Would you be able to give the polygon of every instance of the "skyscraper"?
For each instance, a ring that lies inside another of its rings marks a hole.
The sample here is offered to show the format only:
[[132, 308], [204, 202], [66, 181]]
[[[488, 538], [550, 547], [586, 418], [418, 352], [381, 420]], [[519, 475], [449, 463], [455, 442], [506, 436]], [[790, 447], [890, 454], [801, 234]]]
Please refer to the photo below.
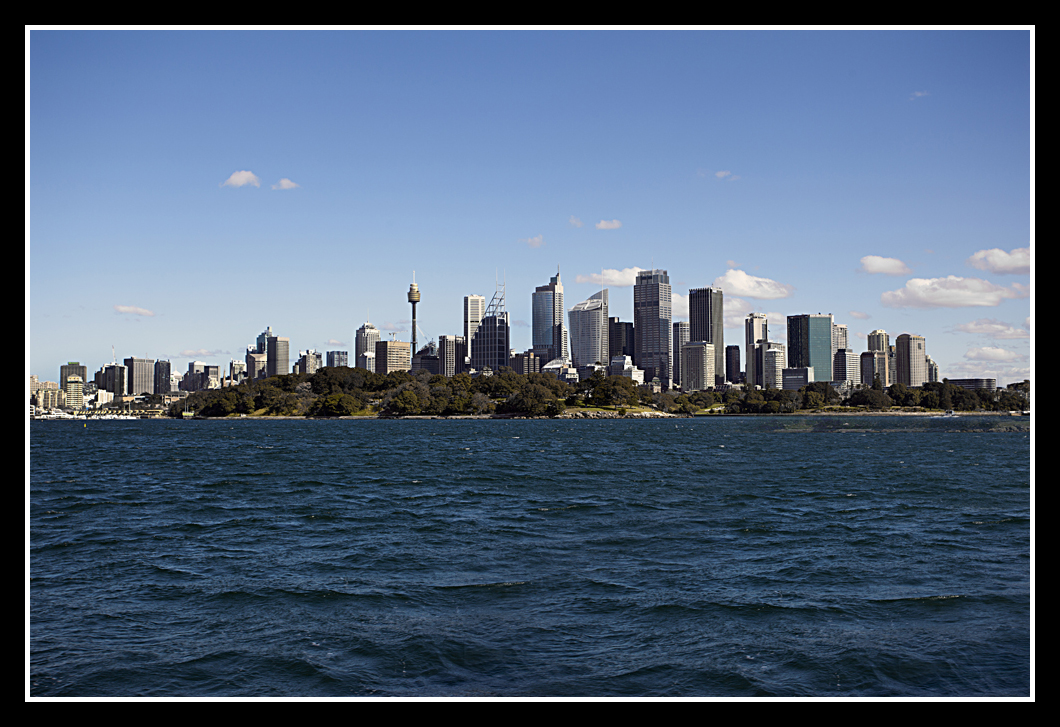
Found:
[[266, 349], [267, 361], [266, 365], [267, 377], [290, 374], [289, 355], [290, 343], [288, 337], [282, 337], [270, 336], [267, 340]]
[[910, 387], [919, 387], [928, 381], [928, 372], [925, 337], [903, 333], [897, 337], [895, 346], [897, 363], [897, 382]]
[[748, 389], [752, 389], [756, 386], [763, 386], [762, 374], [760, 363], [761, 357], [758, 353], [759, 342], [768, 340], [768, 322], [765, 314], [755, 313], [750, 313], [745, 320], [745, 351], [746, 359], [745, 368], [746, 372], [745, 379], [745, 385]]
[[609, 319], [609, 358], [613, 358], [617, 356], [629, 356], [632, 364], [632, 358], [634, 354], [634, 345], [633, 324], [630, 322], [623, 322], [617, 317], [613, 317]]
[[724, 355], [724, 335], [723, 294], [720, 288], [707, 287], [689, 290], [689, 307], [690, 341], [705, 341], [713, 344], [715, 357], [714, 372], [718, 378], [717, 385], [725, 382]]
[[485, 309], [486, 305], [484, 296], [471, 294], [464, 297], [463, 336], [468, 347], [467, 356], [472, 356], [472, 342], [481, 321], [485, 313]]
[[577, 304], [569, 310], [570, 334], [570, 345], [573, 364], [576, 368], [596, 364], [608, 365], [609, 347], [608, 289], [602, 289], [585, 301]]
[[328, 351], [326, 354], [327, 367], [348, 367], [348, 351]]
[[703, 341], [691, 341], [682, 345], [679, 355], [681, 362], [682, 390], [686, 392], [705, 390], [715, 386], [716, 375], [714, 368], [715, 357], [713, 344]]
[[439, 373], [448, 378], [465, 371], [465, 359], [467, 355], [466, 340], [461, 336], [443, 335], [438, 337]]
[[480, 371], [488, 367], [494, 372], [508, 365], [510, 353], [510, 317], [505, 308], [505, 293], [504, 284], [500, 283], [484, 315], [479, 322], [471, 343], [471, 359], [473, 368]]
[[675, 386], [684, 387], [681, 370], [681, 366], [683, 357], [681, 353], [683, 345], [690, 341], [690, 323], [687, 321], [676, 321], [672, 323], [673, 336], [672, 338], [674, 354], [673, 359], [673, 382]]
[[128, 371], [128, 390], [131, 395], [154, 394], [154, 369], [155, 361], [151, 359], [125, 358], [124, 363]]
[[789, 368], [814, 368], [814, 381], [833, 381], [833, 316], [829, 314], [805, 314], [787, 316], [787, 359]]
[[634, 317], [635, 365], [644, 370], [646, 383], [657, 377], [665, 390], [671, 386], [672, 352], [672, 303], [671, 288], [667, 271], [654, 269], [638, 271], [634, 288]]
[[548, 285], [538, 286], [532, 296], [532, 343], [535, 354], [547, 362], [557, 358], [568, 358], [568, 338], [564, 323], [564, 292], [558, 268], [557, 274], [551, 278]]
[[171, 365], [169, 360], [156, 360], [154, 367], [154, 392], [157, 394], [169, 394], [171, 391]]
[[380, 332], [374, 325], [367, 321], [357, 330], [355, 337], [355, 366], [370, 371], [376, 372], [375, 361], [376, 343], [380, 342]]
[[66, 389], [67, 378], [71, 375], [75, 375], [80, 377], [82, 382], [88, 382], [87, 370], [87, 366], [83, 366], [79, 362], [73, 361], [60, 366], [60, 375], [58, 385], [64, 392]]
[[726, 381], [735, 383], [739, 382], [741, 370], [740, 353], [740, 347], [736, 344], [725, 346], [726, 363], [725, 361]]

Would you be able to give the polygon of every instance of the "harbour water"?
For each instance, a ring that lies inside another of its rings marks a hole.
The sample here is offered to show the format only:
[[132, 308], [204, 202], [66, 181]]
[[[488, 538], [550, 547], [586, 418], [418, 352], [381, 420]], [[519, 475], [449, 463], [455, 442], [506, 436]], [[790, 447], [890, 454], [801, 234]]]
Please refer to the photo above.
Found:
[[569, 421], [224, 421], [33, 422], [30, 429], [29, 545], [30, 697], [756, 697], [1028, 697], [1031, 693], [1031, 450], [1028, 418], [952, 417], [725, 417], [712, 419]]

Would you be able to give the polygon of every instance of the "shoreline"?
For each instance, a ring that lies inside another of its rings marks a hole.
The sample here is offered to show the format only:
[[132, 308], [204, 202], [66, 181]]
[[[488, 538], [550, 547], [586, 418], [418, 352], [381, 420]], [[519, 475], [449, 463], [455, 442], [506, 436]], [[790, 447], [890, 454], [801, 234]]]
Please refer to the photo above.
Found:
[[[637, 412], [621, 415], [617, 412], [593, 410], [569, 412], [554, 417], [542, 416], [499, 415], [495, 414], [473, 415], [344, 416], [334, 417], [276, 416], [196, 417], [191, 419], [215, 421], [305, 421], [328, 420], [362, 420], [371, 421], [394, 420], [589, 420], [608, 419], [698, 419], [744, 417], [760, 418], [771, 417], [781, 418], [802, 417], [847, 417], [854, 416], [947, 418], [970, 417], [1001, 417], [1030, 418], [1030, 414], [991, 411], [977, 412], [955, 412], [949, 415], [939, 411], [808, 411], [772, 414], [743, 413], [737, 414], [677, 414], [661, 412]], [[165, 420], [183, 421], [175, 418], [160, 417]]]

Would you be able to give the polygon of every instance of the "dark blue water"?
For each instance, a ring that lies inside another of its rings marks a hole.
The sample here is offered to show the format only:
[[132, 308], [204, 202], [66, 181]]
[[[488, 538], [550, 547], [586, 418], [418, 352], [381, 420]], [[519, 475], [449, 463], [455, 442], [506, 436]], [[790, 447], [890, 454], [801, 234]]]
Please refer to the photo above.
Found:
[[1030, 422], [1017, 418], [766, 417], [627, 421], [231, 421], [33, 422], [30, 446], [30, 696], [639, 696], [1030, 696]]

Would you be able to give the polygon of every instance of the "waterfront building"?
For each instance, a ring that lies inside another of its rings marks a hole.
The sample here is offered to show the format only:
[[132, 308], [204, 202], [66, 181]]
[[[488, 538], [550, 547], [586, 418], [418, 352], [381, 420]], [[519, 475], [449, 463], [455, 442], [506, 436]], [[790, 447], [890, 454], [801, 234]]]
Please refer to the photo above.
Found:
[[842, 350], [848, 348], [848, 328], [846, 324], [842, 324], [834, 323], [832, 330], [832, 348], [833, 352]]
[[[245, 361], [238, 361], [231, 358], [229, 366], [229, 375], [228, 380], [230, 385], [236, 385], [246, 378], [246, 369], [247, 369]], [[160, 392], [156, 391], [156, 393], [164, 393]]]
[[505, 307], [505, 293], [504, 284], [500, 283], [484, 315], [479, 322], [470, 346], [471, 365], [473, 369], [480, 371], [488, 367], [496, 374], [503, 367], [508, 366], [510, 354], [510, 316]]
[[102, 382], [98, 384], [100, 388], [110, 392], [117, 397], [123, 397], [128, 393], [127, 384], [127, 367], [123, 365], [111, 364], [103, 367], [102, 372]]
[[947, 383], [966, 389], [973, 390], [984, 389], [996, 394], [997, 388], [997, 378], [968, 378], [966, 379], [946, 379]]
[[613, 376], [623, 376], [632, 379], [635, 384], [639, 385], [644, 383], [644, 371], [634, 366], [632, 356], [628, 355], [615, 355], [611, 360], [608, 369], [608, 375]]
[[65, 408], [66, 402], [66, 391], [56, 388], [40, 388], [36, 394], [37, 408], [48, 410]]
[[928, 375], [926, 359], [926, 343], [924, 337], [910, 334], [903, 333], [897, 337], [895, 345], [897, 366], [897, 381], [909, 387], [919, 387], [928, 381]]
[[60, 373], [58, 387], [65, 391], [68, 377], [74, 375], [80, 377], [82, 382], [88, 382], [87, 367], [75, 361], [72, 361], [60, 366]]
[[259, 353], [254, 351], [252, 348], [248, 348], [245, 358], [246, 372], [247, 376], [252, 380], [260, 379], [267, 377], [267, 354], [263, 352]]
[[151, 359], [131, 358], [124, 359], [124, 364], [128, 371], [128, 393], [133, 395], [154, 394], [154, 367], [155, 361]]
[[304, 351], [299, 351], [299, 358], [296, 363], [294, 369], [294, 373], [313, 374], [324, 366], [322, 356], [318, 351], [311, 349]]
[[461, 336], [443, 335], [438, 338], [439, 374], [450, 378], [458, 373], [464, 373], [466, 369], [465, 362], [467, 355], [467, 348], [465, 339]]
[[385, 375], [395, 371], [409, 371], [411, 367], [411, 343], [391, 340], [389, 341], [380, 341], [376, 343], [375, 358], [375, 373]]
[[682, 357], [680, 353], [683, 345], [690, 341], [690, 323], [687, 321], [675, 321], [672, 325], [672, 343], [675, 354], [673, 357], [673, 373], [672, 377], [674, 387], [684, 388], [682, 383], [681, 366]]
[[833, 362], [833, 382], [847, 382], [850, 384], [861, 384], [860, 356], [851, 349], [845, 348], [836, 351]]
[[682, 391], [689, 392], [711, 389], [715, 386], [716, 376], [714, 368], [716, 360], [714, 344], [704, 341], [691, 341], [683, 345], [680, 350], [682, 378]]
[[634, 288], [634, 363], [644, 370], [646, 380], [659, 379], [660, 386], [664, 389], [670, 388], [672, 373], [672, 294], [667, 270], [654, 269], [638, 271]]
[[418, 350], [412, 357], [411, 371], [415, 371], [424, 370], [433, 375], [440, 373], [440, 365], [438, 352], [438, 348], [434, 340], [430, 340], [427, 344]]
[[826, 381], [833, 380], [832, 372], [834, 353], [832, 349], [833, 333], [833, 314], [804, 314], [787, 316], [787, 359], [789, 369], [813, 368], [817, 376], [817, 380]]
[[157, 394], [167, 394], [171, 393], [171, 364], [169, 360], [156, 360], [154, 366], [154, 392]]
[[720, 288], [709, 287], [689, 290], [689, 307], [690, 341], [703, 341], [713, 344], [715, 356], [714, 372], [717, 379], [716, 384], [723, 384], [725, 380], [723, 294]]
[[570, 327], [570, 341], [571, 357], [576, 368], [608, 361], [609, 343], [608, 297], [609, 293], [608, 289], [603, 289], [570, 309], [568, 316]]
[[617, 317], [613, 317], [609, 319], [609, 331], [608, 335], [609, 351], [609, 359], [613, 359], [616, 356], [628, 356], [632, 359], [634, 355], [634, 341], [633, 324], [630, 322], [623, 322]]
[[784, 389], [783, 371], [785, 367], [786, 355], [785, 344], [773, 341], [765, 341], [759, 347], [761, 357], [762, 387], [766, 389]]
[[759, 343], [768, 340], [768, 322], [765, 314], [755, 313], [750, 313], [745, 320], [745, 348], [746, 360], [745, 387], [749, 390], [753, 390], [755, 386], [762, 386], [762, 379], [761, 358], [759, 348]]
[[782, 388], [785, 390], [797, 390], [809, 384], [814, 382], [814, 369], [811, 367], [791, 367], [782, 370]]
[[540, 373], [543, 359], [537, 356], [533, 348], [521, 353], [515, 353], [511, 356], [509, 365], [516, 374], [527, 375], [533, 373]]
[[939, 382], [939, 368], [937, 363], [932, 359], [930, 355], [926, 355], [927, 379], [930, 382]]
[[741, 364], [740, 349], [739, 345], [732, 344], [725, 347], [725, 362], [726, 382], [739, 383], [741, 380]]
[[69, 373], [66, 379], [65, 398], [65, 408], [75, 410], [79, 410], [84, 409], [83, 388], [83, 380], [81, 376]]
[[339, 350], [326, 352], [327, 367], [349, 367], [349, 362], [348, 351], [340, 351]]
[[288, 337], [280, 337], [272, 336], [267, 338], [266, 351], [266, 368], [268, 377], [273, 377], [279, 375], [284, 375], [290, 373], [289, 356], [290, 343]]
[[890, 363], [890, 358], [888, 350], [869, 350], [860, 355], [861, 384], [871, 387], [878, 375], [882, 387], [887, 388], [890, 384], [888, 383], [893, 377], [889, 369]]
[[472, 342], [481, 321], [485, 314], [486, 304], [484, 296], [471, 294], [464, 297], [463, 330], [463, 336], [468, 348], [467, 357], [472, 356]]
[[375, 371], [375, 359], [376, 345], [380, 340], [380, 332], [374, 325], [367, 321], [355, 332], [355, 366], [370, 371]]
[[867, 336], [867, 350], [872, 351], [878, 351], [887, 352], [890, 346], [889, 336], [885, 330], [877, 329], [870, 332]]
[[564, 324], [564, 291], [558, 268], [557, 274], [551, 278], [549, 284], [537, 287], [532, 295], [532, 346], [536, 356], [546, 361], [556, 358], [565, 358], [569, 357], [568, 346], [568, 333]]

